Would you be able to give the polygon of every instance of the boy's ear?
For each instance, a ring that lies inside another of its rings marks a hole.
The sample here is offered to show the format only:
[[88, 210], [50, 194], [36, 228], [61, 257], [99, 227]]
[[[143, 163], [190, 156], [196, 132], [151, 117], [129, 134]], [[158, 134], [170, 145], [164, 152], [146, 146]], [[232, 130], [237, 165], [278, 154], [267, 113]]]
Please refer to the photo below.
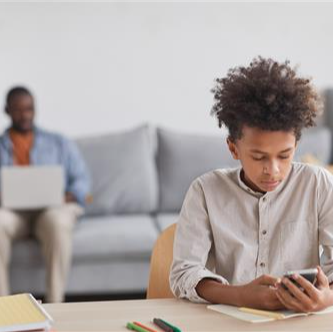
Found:
[[235, 160], [239, 160], [239, 157], [238, 150], [235, 143], [234, 142], [229, 139], [231, 138], [227, 138], [227, 144], [230, 151], [232, 155]]

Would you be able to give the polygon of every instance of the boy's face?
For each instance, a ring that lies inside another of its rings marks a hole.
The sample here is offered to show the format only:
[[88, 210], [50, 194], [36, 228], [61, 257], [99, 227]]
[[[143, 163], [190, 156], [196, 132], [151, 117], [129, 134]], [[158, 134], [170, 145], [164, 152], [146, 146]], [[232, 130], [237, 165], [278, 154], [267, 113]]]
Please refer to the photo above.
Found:
[[286, 178], [289, 173], [296, 146], [296, 138], [294, 132], [274, 131], [267, 131], [255, 128], [244, 126], [242, 132], [242, 137], [234, 143], [228, 140], [228, 145], [234, 159], [240, 160], [244, 171], [243, 180], [247, 185], [255, 191], [266, 192], [272, 191]]

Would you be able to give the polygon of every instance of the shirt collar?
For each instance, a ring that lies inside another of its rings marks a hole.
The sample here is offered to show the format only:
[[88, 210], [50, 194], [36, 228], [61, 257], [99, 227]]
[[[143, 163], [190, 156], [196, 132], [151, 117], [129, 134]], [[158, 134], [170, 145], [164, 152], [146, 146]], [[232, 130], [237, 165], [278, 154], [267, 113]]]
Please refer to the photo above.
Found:
[[[6, 129], [3, 136], [3, 144], [8, 151], [11, 151], [13, 148], [13, 144], [10, 137], [10, 127]], [[34, 126], [33, 128], [34, 136], [34, 145], [33, 143], [34, 147], [38, 141], [39, 137], [41, 132], [38, 127]]]

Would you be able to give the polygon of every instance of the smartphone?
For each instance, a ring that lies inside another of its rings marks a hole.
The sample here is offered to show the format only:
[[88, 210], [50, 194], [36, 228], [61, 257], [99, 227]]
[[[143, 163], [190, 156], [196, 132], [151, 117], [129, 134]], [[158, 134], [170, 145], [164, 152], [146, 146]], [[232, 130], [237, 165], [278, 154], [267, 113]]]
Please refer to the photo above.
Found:
[[318, 269], [316, 268], [310, 268], [312, 269], [297, 270], [293, 271], [289, 271], [284, 274], [285, 275], [283, 276], [288, 278], [295, 283], [297, 283], [293, 280], [292, 276], [295, 274], [297, 274], [301, 276], [311, 283], [314, 284], [315, 284], [317, 279]]

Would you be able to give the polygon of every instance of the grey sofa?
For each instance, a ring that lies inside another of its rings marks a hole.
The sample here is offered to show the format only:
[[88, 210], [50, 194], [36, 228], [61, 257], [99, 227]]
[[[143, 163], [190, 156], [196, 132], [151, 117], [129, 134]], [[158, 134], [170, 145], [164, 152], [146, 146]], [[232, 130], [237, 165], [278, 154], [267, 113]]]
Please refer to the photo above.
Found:
[[[225, 143], [225, 137], [194, 135], [181, 133], [166, 129], [152, 127], [145, 125], [126, 132], [109, 134], [76, 140], [89, 168], [93, 184], [92, 193], [95, 201], [86, 209], [86, 214], [76, 226], [73, 242], [73, 261], [67, 289], [67, 294], [80, 295], [145, 292], [148, 281], [150, 254], [155, 241], [163, 229], [175, 222], [187, 189], [194, 178], [212, 169], [237, 166], [237, 162], [232, 159]], [[16, 242], [13, 247], [13, 259], [11, 265], [11, 276], [12, 292], [27, 291], [42, 295], [45, 288], [43, 262], [37, 243], [31, 239]], [[330, 162], [331, 142], [330, 130], [322, 127], [305, 133], [299, 146], [296, 159], [307, 153], [312, 153], [325, 163]]]

